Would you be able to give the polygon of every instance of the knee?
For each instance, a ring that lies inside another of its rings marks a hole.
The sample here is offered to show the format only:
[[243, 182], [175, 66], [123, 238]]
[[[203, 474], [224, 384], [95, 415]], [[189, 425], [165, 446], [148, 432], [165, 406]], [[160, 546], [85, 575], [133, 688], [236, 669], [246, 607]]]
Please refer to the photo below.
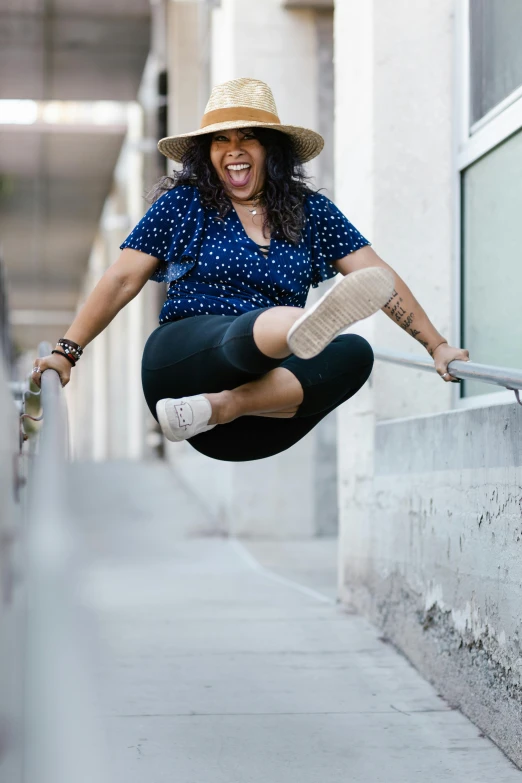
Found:
[[361, 373], [369, 377], [373, 367], [374, 361], [374, 355], [372, 347], [366, 339], [359, 335], [352, 334], [342, 335], [336, 339], [342, 342], [345, 349], [347, 361], [352, 368], [356, 367], [360, 369]]

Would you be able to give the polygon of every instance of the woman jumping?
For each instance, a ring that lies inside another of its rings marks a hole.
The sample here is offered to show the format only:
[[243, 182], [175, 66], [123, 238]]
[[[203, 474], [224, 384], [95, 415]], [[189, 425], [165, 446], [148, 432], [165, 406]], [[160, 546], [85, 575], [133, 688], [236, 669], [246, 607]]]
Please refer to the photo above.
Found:
[[[324, 139], [309, 129], [281, 124], [269, 86], [254, 79], [236, 79], [213, 89], [199, 130], [160, 140], [159, 151], [183, 166], [170, 177], [163, 178], [156, 191], [156, 200], [122, 245], [121, 255], [104, 275], [51, 355], [36, 361], [32, 378], [38, 385], [41, 371], [56, 369], [64, 386], [83, 350], [141, 290], [149, 278], [169, 284], [158, 327], [147, 340], [141, 373], [145, 397], [165, 436], [174, 442], [188, 439], [194, 448], [212, 458], [230, 461], [246, 461], [268, 457], [289, 448], [316, 426], [326, 415], [355, 394], [370, 377], [374, 357], [369, 343], [357, 334], [339, 334], [350, 325], [381, 310], [428, 350], [443, 381], [454, 380], [448, 372], [448, 362], [469, 359], [468, 351], [449, 346], [399, 276], [370, 248], [369, 243], [328, 198], [308, 188], [302, 166], [321, 152]], [[309, 288], [340, 273], [344, 276], [317, 303], [303, 311]]]

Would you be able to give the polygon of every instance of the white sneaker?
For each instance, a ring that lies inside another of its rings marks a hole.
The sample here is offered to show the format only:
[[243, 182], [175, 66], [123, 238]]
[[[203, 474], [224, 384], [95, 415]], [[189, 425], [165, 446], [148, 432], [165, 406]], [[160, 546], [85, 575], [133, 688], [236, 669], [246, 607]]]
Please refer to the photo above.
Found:
[[394, 274], [384, 267], [370, 267], [355, 271], [345, 276], [329, 290], [295, 322], [289, 331], [287, 337], [288, 346], [294, 355], [304, 359], [312, 358], [318, 354], [341, 332], [355, 322], [368, 317], [383, 307], [392, 295], [394, 288]]
[[213, 429], [216, 425], [208, 425], [212, 410], [211, 405], [208, 399], [201, 395], [180, 398], [165, 398], [158, 401], [156, 408], [158, 419], [163, 433], [168, 440], [178, 442], [191, 438], [200, 433]]

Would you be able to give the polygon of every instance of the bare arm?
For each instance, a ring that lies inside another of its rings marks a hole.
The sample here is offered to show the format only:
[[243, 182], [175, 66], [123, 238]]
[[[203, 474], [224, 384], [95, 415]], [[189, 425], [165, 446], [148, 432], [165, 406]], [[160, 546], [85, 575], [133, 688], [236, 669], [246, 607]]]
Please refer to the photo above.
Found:
[[[437, 371], [441, 376], [447, 372], [448, 363], [456, 359], [465, 361], [470, 359], [468, 351], [449, 346], [446, 339], [438, 332], [417, 300], [407, 285], [395, 271], [379, 257], [371, 247], [367, 246], [358, 250], [334, 263], [334, 267], [340, 272], [345, 275], [358, 269], [374, 266], [379, 266], [387, 268], [395, 275], [395, 288], [391, 297], [382, 310], [388, 317], [422, 345], [434, 359]], [[454, 380], [449, 374], [444, 380]]]
[[106, 271], [93, 290], [64, 336], [85, 347], [99, 334], [107, 327], [121, 309], [127, 304], [140, 292], [158, 264], [158, 259], [138, 251], [126, 248], [121, 253], [116, 262]]
[[[138, 251], [126, 248], [121, 253], [118, 259], [105, 273], [93, 290], [64, 336], [84, 347], [106, 328], [121, 309], [139, 293], [157, 266], [158, 259]], [[71, 365], [65, 358], [57, 354], [35, 361], [35, 366], [40, 366], [42, 373], [45, 369], [52, 368], [58, 370], [63, 386], [69, 381]], [[33, 374], [33, 378], [39, 386], [39, 374]]]

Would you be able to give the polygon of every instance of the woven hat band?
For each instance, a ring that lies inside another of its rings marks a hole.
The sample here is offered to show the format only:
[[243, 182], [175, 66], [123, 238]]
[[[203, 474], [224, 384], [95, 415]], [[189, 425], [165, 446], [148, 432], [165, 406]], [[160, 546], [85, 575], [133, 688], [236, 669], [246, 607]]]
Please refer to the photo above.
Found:
[[270, 112], [259, 109], [247, 107], [230, 107], [228, 108], [218, 109], [208, 112], [202, 117], [201, 128], [224, 122], [244, 121], [261, 122], [272, 124], [281, 124], [278, 116]]

